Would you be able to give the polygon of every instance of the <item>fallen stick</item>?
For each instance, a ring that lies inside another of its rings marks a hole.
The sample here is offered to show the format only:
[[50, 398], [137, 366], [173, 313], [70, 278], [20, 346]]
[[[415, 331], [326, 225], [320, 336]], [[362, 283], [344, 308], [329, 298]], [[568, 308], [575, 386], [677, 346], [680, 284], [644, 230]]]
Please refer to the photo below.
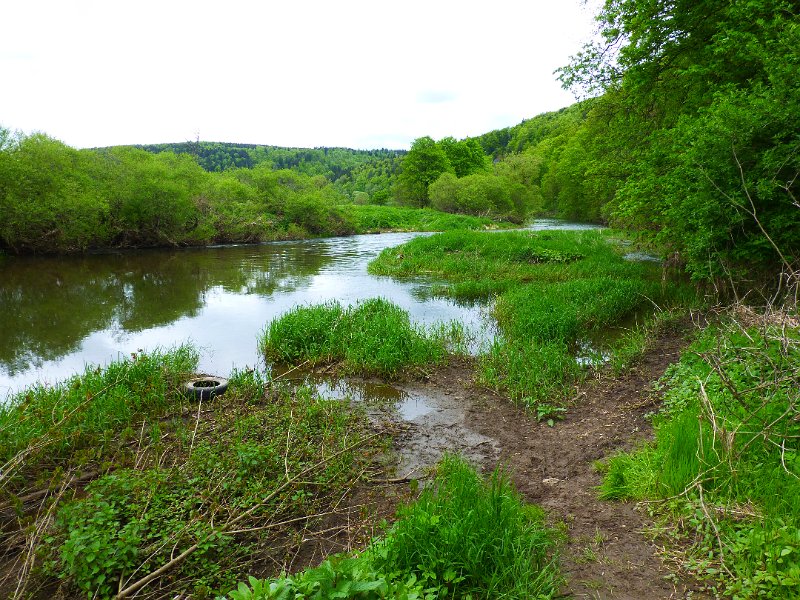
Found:
[[[375, 433], [343, 449], [308, 467], [274, 490], [246, 511], [215, 529], [212, 534], [226, 533], [231, 527], [249, 516], [259, 508], [266, 504], [282, 491], [302, 477], [340, 455], [362, 445], [381, 433]], [[142, 578], [119, 591], [115, 598], [127, 598], [151, 582], [181, 563], [200, 547], [199, 541], [155, 571]]]

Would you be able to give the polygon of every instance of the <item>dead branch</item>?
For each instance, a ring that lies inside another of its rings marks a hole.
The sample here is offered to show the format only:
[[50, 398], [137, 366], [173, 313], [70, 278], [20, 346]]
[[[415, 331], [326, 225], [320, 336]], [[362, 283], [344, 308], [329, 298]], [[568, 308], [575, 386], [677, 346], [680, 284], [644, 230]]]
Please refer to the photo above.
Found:
[[[321, 467], [329, 461], [366, 443], [381, 433], [374, 433], [334, 453], [301, 471], [268, 494], [258, 502], [242, 513], [217, 527], [208, 535], [218, 535], [233, 531], [233, 526], [239, 523], [267, 504], [285, 489], [305, 475]], [[169, 561], [153, 572], [122, 589], [118, 593], [116, 598], [127, 598], [149, 583], [180, 564], [200, 547], [200, 542], [196, 542], [180, 554]]]

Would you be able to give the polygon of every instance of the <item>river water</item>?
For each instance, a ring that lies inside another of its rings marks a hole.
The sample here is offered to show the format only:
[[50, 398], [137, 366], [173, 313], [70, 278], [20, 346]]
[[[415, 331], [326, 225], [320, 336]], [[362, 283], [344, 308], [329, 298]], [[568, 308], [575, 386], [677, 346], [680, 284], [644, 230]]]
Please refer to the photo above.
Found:
[[[396, 246], [422, 233], [398, 233], [263, 244], [97, 254], [65, 257], [7, 257], [0, 262], [0, 402], [10, 393], [35, 383], [52, 384], [84, 369], [86, 364], [103, 364], [134, 352], [191, 341], [201, 349], [200, 371], [225, 376], [235, 367], [260, 366], [256, 340], [268, 322], [296, 306], [334, 300], [347, 304], [371, 297], [385, 297], [409, 312], [412, 320], [420, 325], [457, 319], [475, 332], [487, 331], [487, 322], [479, 306], [460, 305], [428, 294], [433, 281], [422, 279], [398, 280], [366, 274], [367, 264], [385, 248]], [[534, 222], [529, 229], [584, 229], [592, 226], [545, 220]]]

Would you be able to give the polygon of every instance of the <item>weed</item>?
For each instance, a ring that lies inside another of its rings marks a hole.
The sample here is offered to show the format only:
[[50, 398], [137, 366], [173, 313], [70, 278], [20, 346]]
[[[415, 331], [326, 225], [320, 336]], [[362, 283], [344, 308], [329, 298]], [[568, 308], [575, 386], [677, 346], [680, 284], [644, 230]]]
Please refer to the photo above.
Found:
[[[38, 567], [31, 575], [50, 585], [57, 578], [63, 594], [107, 598], [170, 561], [180, 551], [193, 547], [192, 553], [142, 595], [174, 595], [186, 592], [202, 598], [233, 586], [241, 570], [251, 564], [260, 549], [269, 548], [276, 525], [290, 519], [312, 528], [317, 514], [329, 510], [354, 485], [378, 446], [378, 438], [365, 443], [366, 416], [342, 403], [317, 397], [308, 388], [281, 389], [255, 370], [233, 372], [224, 402], [203, 403], [203, 409], [183, 412], [180, 404], [161, 402], [144, 403], [140, 412], [127, 415], [132, 439], [120, 439], [112, 428], [114, 421], [103, 421], [69, 436], [76, 443], [71, 452], [61, 451], [25, 465], [25, 479], [7, 481], [4, 490], [13, 499], [18, 486], [41, 480], [52, 489], [61, 489], [34, 522], [21, 499], [19, 526], [43, 531], [32, 548]], [[130, 398], [142, 381], [119, 377], [138, 365], [127, 362], [108, 366], [116, 395]], [[103, 464], [102, 474], [73, 494], [70, 488], [88, 459], [92, 470]], [[87, 382], [77, 378], [55, 389], [81, 389]], [[97, 381], [108, 381], [103, 371], [90, 371]], [[179, 360], [174, 356], [165, 357], [165, 364]], [[161, 364], [155, 373], [168, 373]], [[141, 354], [134, 361], [151, 360]], [[15, 433], [8, 425], [3, 435]]]
[[400, 511], [396, 522], [382, 545], [378, 546], [379, 564], [389, 569], [412, 573], [428, 586], [438, 586], [443, 597], [507, 597], [530, 598], [551, 593], [559, 581], [552, 552], [553, 532], [544, 528], [544, 514], [540, 509], [523, 503], [503, 473], [497, 470], [486, 483], [461, 459], [447, 456], [440, 464], [435, 486], [424, 491], [418, 501]]
[[180, 392], [180, 383], [195, 367], [199, 354], [189, 346], [182, 346], [167, 352], [135, 353], [131, 358], [111, 363], [107, 367], [87, 366], [84, 372], [54, 386], [37, 385], [17, 393], [5, 404], [0, 404], [0, 464], [5, 463], [4, 478], [9, 476], [9, 470], [22, 460], [28, 468], [35, 466], [38, 460], [65, 461], [78, 455], [91, 456], [102, 455], [110, 433], [113, 438], [143, 416], [152, 416], [177, 407], [185, 401]]
[[800, 464], [800, 426], [796, 417], [800, 403], [800, 336], [796, 329], [765, 324], [747, 327], [732, 321], [705, 330], [677, 365], [668, 370], [660, 384], [666, 398], [660, 413], [655, 416], [656, 442], [633, 452], [611, 457], [600, 495], [605, 498], [672, 499], [665, 514], [679, 520], [679, 535], [694, 542], [683, 558], [686, 565], [724, 593], [737, 597], [793, 598], [800, 589]]
[[535, 410], [536, 420], [539, 422], [545, 421], [550, 427], [553, 427], [555, 420], [562, 419], [566, 412], [566, 408], [541, 402], [536, 405]]

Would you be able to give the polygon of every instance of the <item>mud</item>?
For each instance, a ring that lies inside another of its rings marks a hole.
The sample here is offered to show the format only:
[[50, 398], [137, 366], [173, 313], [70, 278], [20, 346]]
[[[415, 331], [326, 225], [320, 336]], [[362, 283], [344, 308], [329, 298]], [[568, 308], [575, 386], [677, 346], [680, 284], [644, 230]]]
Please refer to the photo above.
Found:
[[[433, 373], [428, 382], [393, 386], [398, 390], [394, 415], [383, 409], [371, 411], [373, 419], [389, 419], [399, 431], [395, 438], [399, 476], [420, 476], [446, 452], [460, 452], [485, 472], [503, 464], [525, 500], [544, 506], [553, 523], [565, 524], [568, 538], [562, 553], [562, 566], [566, 582], [561, 592], [564, 597], [631, 600], [705, 597], [694, 584], [669, 571], [658, 556], [658, 548], [649, 541], [644, 532], [650, 524], [645, 513], [628, 503], [599, 501], [595, 490], [602, 480], [594, 465], [597, 461], [652, 437], [652, 429], [644, 414], [653, 410], [659, 400], [651, 385], [678, 356], [685, 343], [681, 331], [663, 335], [633, 370], [620, 377], [602, 374], [576, 388], [575, 399], [564, 419], [551, 427], [516, 406], [507, 399], [473, 383], [474, 364], [468, 359], [459, 360]], [[405, 409], [413, 402], [417, 415]]]

